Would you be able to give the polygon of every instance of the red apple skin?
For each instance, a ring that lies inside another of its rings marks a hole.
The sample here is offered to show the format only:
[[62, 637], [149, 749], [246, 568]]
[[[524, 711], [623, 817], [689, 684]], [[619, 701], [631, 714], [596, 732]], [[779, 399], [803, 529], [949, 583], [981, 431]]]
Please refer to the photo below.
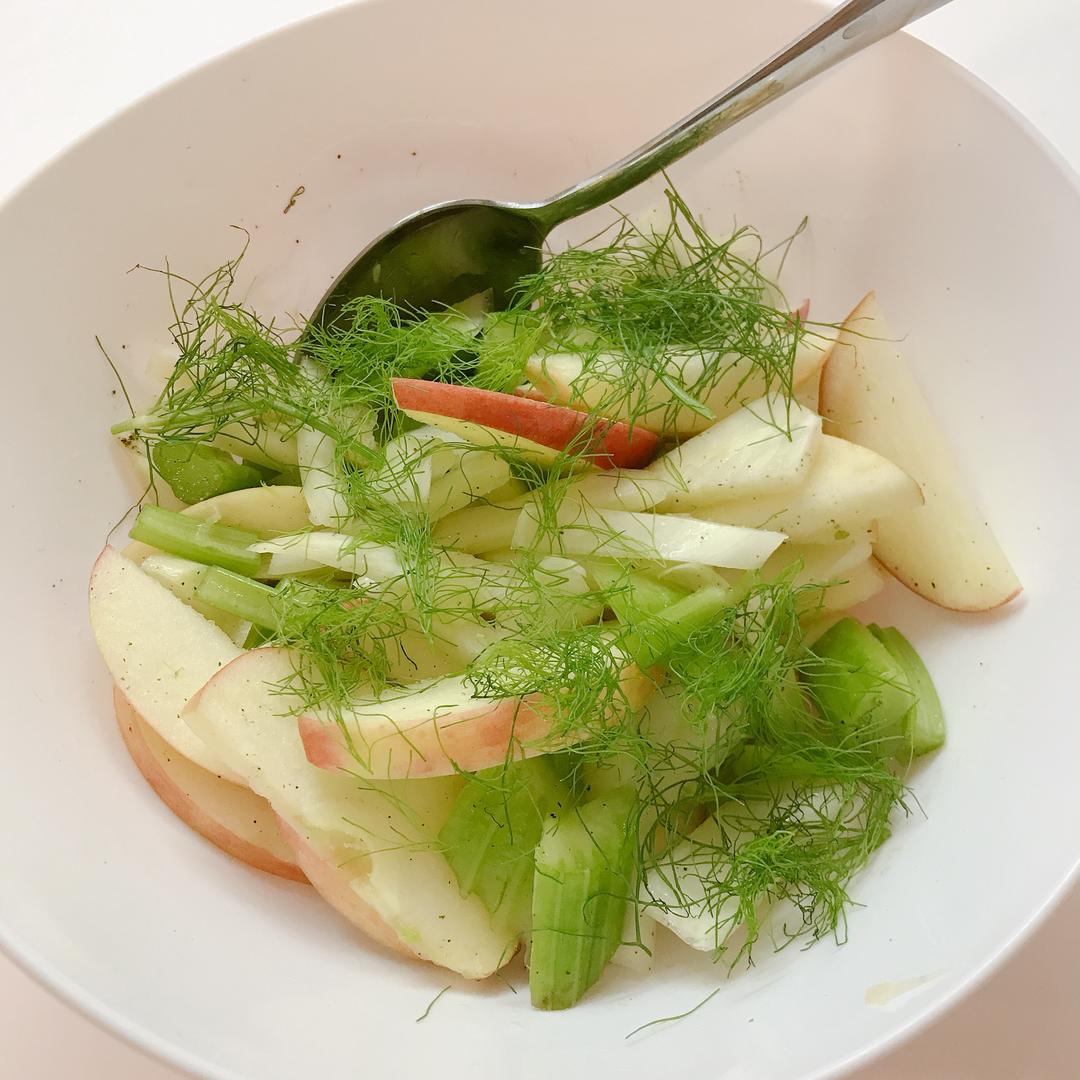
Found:
[[397, 378], [392, 380], [395, 399], [399, 409], [459, 419], [511, 434], [556, 451], [581, 446], [583, 455], [600, 468], [643, 468], [655, 457], [660, 441], [658, 434], [639, 425], [631, 426], [622, 421], [608, 421], [574, 409], [540, 400], [472, 387], [422, 380]]
[[[448, 775], [459, 769], [472, 772], [503, 762], [513, 745], [515, 758], [525, 758], [541, 751], [526, 749], [526, 744], [543, 739], [550, 729], [551, 718], [526, 698], [483, 703], [440, 716], [438, 725], [430, 724], [409, 730], [407, 743], [402, 739], [401, 752], [389, 761], [388, 776], [414, 779]], [[299, 717], [299, 730], [308, 760], [317, 767], [332, 770], [356, 767], [356, 760], [350, 752], [339, 727], [307, 715]]]
[[[553, 717], [541, 694], [475, 704], [440, 715], [436, 721], [418, 724], [395, 736], [383, 736], [379, 742], [395, 744], [381, 747], [387, 768], [376, 773], [379, 779], [412, 779], [450, 775], [458, 771], [474, 772], [501, 764], [509, 758], [522, 759], [559, 749], [549, 739]], [[308, 715], [299, 716], [298, 727], [308, 761], [320, 769], [356, 771], [358, 763], [339, 724]], [[633, 664], [621, 673], [622, 693], [630, 708], [641, 708], [657, 685], [657, 673], [644, 674]], [[573, 736], [560, 740], [560, 746], [573, 743]]]
[[513, 394], [517, 396], [545, 402], [548, 400], [542, 391], [538, 388], [529, 384], [524, 384], [513, 389]]
[[[183, 822], [225, 853], [257, 869], [290, 880], [306, 884], [308, 880], [299, 865], [287, 862], [269, 851], [234, 833], [224, 824], [208, 814], [166, 771], [147, 744], [136, 723], [137, 715], [119, 688], [114, 688], [114, 708], [119, 729], [125, 745], [140, 772], [165, 805]], [[266, 808], [268, 819], [272, 820], [272, 811], [267, 803]], [[222, 785], [232, 781], [221, 780]]]

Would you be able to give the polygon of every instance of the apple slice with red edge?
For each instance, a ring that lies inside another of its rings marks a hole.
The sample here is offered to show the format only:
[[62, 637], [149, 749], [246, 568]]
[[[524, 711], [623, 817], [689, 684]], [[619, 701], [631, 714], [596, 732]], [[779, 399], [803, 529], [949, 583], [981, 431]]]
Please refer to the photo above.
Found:
[[599, 468], [641, 468], [653, 459], [660, 443], [658, 434], [639, 425], [593, 417], [579, 410], [528, 397], [471, 387], [423, 380], [398, 378], [391, 381], [397, 407], [419, 423], [428, 424], [480, 446], [501, 445], [549, 464], [565, 452], [576, 453]]
[[504, 965], [518, 948], [517, 934], [494, 926], [489, 912], [475, 895], [464, 896], [437, 839], [465, 782], [457, 775], [418, 780], [361, 781], [354, 773], [316, 769], [306, 759], [295, 721], [302, 702], [285, 688], [294, 672], [291, 655], [282, 649], [258, 649], [243, 655], [220, 670], [186, 705], [183, 716], [204, 741], [260, 794], [289, 827], [282, 832], [319, 893], [350, 922], [385, 945], [476, 979], [485, 978]]
[[[317, 833], [303, 834], [283, 817], [277, 816], [277, 826], [281, 836], [292, 852], [300, 870], [323, 899], [354, 926], [376, 942], [404, 956], [419, 958], [416, 953], [405, 944], [402, 938], [354, 888], [353, 881], [357, 874], [350, 874], [347, 861], [340, 866], [329, 858], [325, 849], [326, 837]], [[361, 865], [363, 860], [353, 860]]]
[[268, 802], [244, 786], [230, 782], [190, 761], [178, 753], [141, 718], [119, 688], [114, 688], [114, 709], [122, 739], [136, 767], [165, 805], [186, 825], [227, 854], [252, 867], [283, 878], [303, 883], [308, 880], [278, 828], [277, 819]]
[[170, 745], [195, 764], [233, 781], [241, 780], [183, 721], [179, 714], [191, 696], [217, 672], [242, 652], [224, 632], [140, 569], [139, 565], [107, 546], [94, 563], [89, 585], [89, 621], [102, 658], [112, 678], [145, 721]]
[[[397, 695], [377, 701], [358, 701], [345, 711], [341, 722], [313, 712], [299, 716], [298, 726], [308, 760], [321, 769], [343, 769], [380, 779], [417, 778], [451, 775], [459, 771], [472, 772], [557, 749], [550, 737], [553, 720], [552, 710], [542, 694], [533, 694], [518, 698], [492, 699], [478, 698], [462, 676], [451, 676], [414, 686]], [[632, 710], [642, 707], [655, 687], [656, 681], [629, 663], [620, 674], [620, 697]], [[573, 737], [560, 738], [559, 745], [569, 745]]]

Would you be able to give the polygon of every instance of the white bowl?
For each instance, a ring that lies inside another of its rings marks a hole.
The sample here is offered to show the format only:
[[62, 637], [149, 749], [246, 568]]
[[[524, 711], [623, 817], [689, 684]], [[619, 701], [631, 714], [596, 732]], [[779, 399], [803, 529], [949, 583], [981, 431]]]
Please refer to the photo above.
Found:
[[[239, 250], [238, 223], [252, 235], [244, 269], [262, 310], [305, 311], [359, 246], [406, 211], [451, 196], [541, 197], [611, 160], [699, 102], [810, 20], [815, 9], [798, 1], [624, 0], [619, 6], [550, 0], [540, 7], [487, 0], [396, 0], [349, 7], [256, 42], [153, 95], [77, 144], [0, 210], [0, 322], [6, 334], [6, 501], [3, 669], [9, 700], [0, 768], [0, 932], [7, 949], [60, 994], [139, 1045], [202, 1076], [266, 1080], [423, 1074], [482, 1078], [616, 1075], [633, 1080], [669, 1071], [761, 1079], [831, 1075], [881, 1049], [939, 1012], [1002, 956], [1067, 882], [1080, 854], [1080, 802], [1073, 793], [1072, 766], [1080, 757], [1072, 651], [1080, 592], [1075, 566], [1075, 409], [1080, 383], [1068, 321], [1075, 308], [1080, 192], [1065, 166], [1003, 103], [939, 55], [906, 37], [888, 41], [685, 161], [673, 174], [683, 193], [721, 225], [745, 221], [778, 240], [809, 215], [793, 267], [793, 292], [812, 296], [818, 316], [840, 316], [871, 286], [898, 327], [1027, 591], [1007, 612], [982, 618], [947, 615], [893, 589], [887, 613], [916, 638], [939, 682], [950, 718], [950, 745], [915, 778], [921, 805], [857, 881], [848, 942], [766, 955], [725, 983], [723, 968], [671, 948], [649, 980], [614, 972], [570, 1014], [541, 1015], [499, 983], [477, 989], [369, 947], [308, 891], [234, 864], [171, 817], [131, 766], [112, 725], [107, 680], [85, 624], [85, 581], [92, 559], [130, 500], [105, 428], [122, 407], [94, 335], [133, 381], [165, 337], [168, 313], [160, 277], [126, 272], [137, 262], [200, 273]], [[926, 976], [923, 986], [883, 1007], [865, 1003], [869, 986]], [[690, 1008], [722, 981], [720, 993], [694, 1017], [624, 1040], [638, 1024]], [[448, 982], [454, 985], [420, 1027], [413, 1021]]]

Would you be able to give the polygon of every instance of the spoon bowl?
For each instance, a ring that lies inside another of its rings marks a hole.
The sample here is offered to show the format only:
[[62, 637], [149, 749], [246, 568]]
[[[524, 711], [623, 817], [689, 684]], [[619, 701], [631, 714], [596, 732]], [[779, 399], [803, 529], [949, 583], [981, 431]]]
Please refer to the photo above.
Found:
[[555, 226], [596, 208], [640, 184], [701, 145], [789, 91], [940, 6], [949, 0], [849, 0], [718, 96], [602, 172], [540, 203], [519, 204], [480, 200], [453, 201], [425, 208], [403, 219], [367, 247], [338, 278], [317, 307], [312, 321], [323, 326], [334, 320], [349, 301], [360, 296], [383, 296], [408, 309], [423, 310], [449, 306], [477, 294], [487, 293], [491, 309], [500, 310], [508, 306], [519, 278], [540, 268], [542, 242]]
[[454, 305], [478, 293], [490, 292], [490, 304], [495, 310], [507, 307], [518, 279], [540, 269], [541, 247], [547, 230], [532, 208], [488, 201], [457, 201], [431, 206], [407, 218], [374, 241], [339, 277], [319, 306], [317, 317], [324, 323], [333, 321], [348, 302], [358, 296], [381, 295], [404, 307], [425, 310]]

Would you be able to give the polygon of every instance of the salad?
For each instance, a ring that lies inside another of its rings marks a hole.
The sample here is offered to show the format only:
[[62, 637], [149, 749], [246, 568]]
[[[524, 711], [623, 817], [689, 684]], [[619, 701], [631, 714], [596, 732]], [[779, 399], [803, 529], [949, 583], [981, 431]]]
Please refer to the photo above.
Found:
[[90, 623], [115, 687], [120, 730], [137, 766], [176, 814], [223, 850], [264, 871], [311, 885], [334, 909], [381, 945], [475, 979], [490, 977], [523, 952], [534, 1007], [557, 1010], [577, 1004], [611, 963], [648, 973], [661, 932], [733, 964], [763, 944], [844, 935], [852, 881], [909, 809], [908, 770], [945, 741], [943, 710], [925, 665], [900, 630], [847, 614], [894, 578], [935, 605], [981, 612], [1009, 601], [1021, 587], [976, 505], [871, 293], [841, 323], [812, 323], [808, 306], [788, 304], [767, 268], [778, 260], [751, 229], [714, 239], [672, 192], [665, 213], [638, 224], [622, 221], [588, 246], [551, 254], [507, 311], [487, 311], [483, 295], [437, 313], [404, 312], [380, 297], [357, 298], [330, 323], [282, 330], [232, 298], [235, 262], [199, 282], [176, 308], [174, 351], [159, 394], [113, 426], [149, 482], [125, 549], [104, 549], [90, 577]]

